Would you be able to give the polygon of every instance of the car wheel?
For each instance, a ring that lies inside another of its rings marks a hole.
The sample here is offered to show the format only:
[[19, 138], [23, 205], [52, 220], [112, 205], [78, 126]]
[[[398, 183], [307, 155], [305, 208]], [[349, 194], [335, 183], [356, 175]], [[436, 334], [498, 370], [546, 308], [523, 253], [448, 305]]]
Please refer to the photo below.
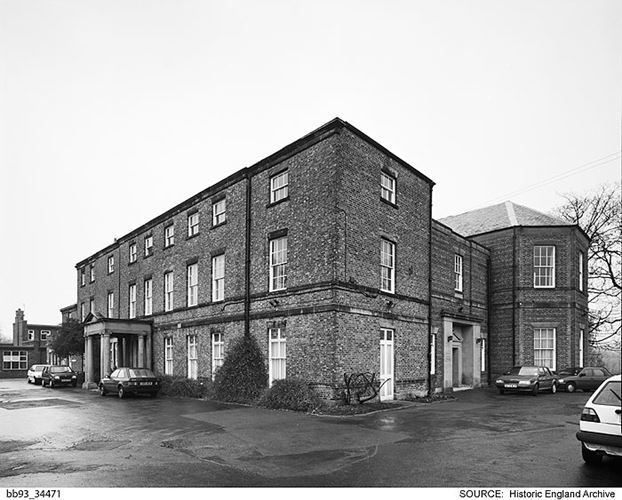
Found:
[[42, 383], [42, 379], [40, 379], [34, 378], [34, 384], [36, 385], [40, 385]]
[[32, 383], [30, 378], [28, 376], [27, 381], [27, 383], [30, 384]]
[[591, 465], [595, 465], [599, 464], [602, 460], [602, 454], [598, 452], [589, 450], [582, 442], [582, 457], [586, 464]]
[[533, 387], [532, 394], [533, 396], [537, 396], [539, 391], [539, 384], [535, 384], [534, 389]]
[[50, 388], [54, 388], [55, 386], [54, 381], [52, 380], [49, 381], [49, 386]]
[[42, 378], [41, 383], [42, 384], [40, 384], [43, 389], [45, 386], [45, 382]]
[[566, 388], [567, 392], [571, 393], [575, 391], [576, 389], [576, 388], [575, 384], [571, 383], [569, 383]]
[[125, 397], [125, 393], [123, 387], [124, 386], [119, 386], [118, 389], [118, 397], [119, 399], [123, 399]]
[[553, 383], [551, 389], [551, 393], [554, 394], [557, 392], [557, 384], [555, 383]]
[[105, 396], [106, 394], [105, 388], [104, 388], [103, 384], [100, 384], [99, 388], [99, 392], [101, 396]]
[[152, 398], [156, 398], [157, 397], [157, 393], [153, 392], [154, 393], [150, 393], [150, 397]]
[[75, 381], [71, 383], [72, 387], [76, 387], [77, 385], [77, 381], [76, 383]]
[[498, 389], [498, 393], [501, 395], [503, 395], [505, 391], [503, 390], [505, 389], [499, 388]]

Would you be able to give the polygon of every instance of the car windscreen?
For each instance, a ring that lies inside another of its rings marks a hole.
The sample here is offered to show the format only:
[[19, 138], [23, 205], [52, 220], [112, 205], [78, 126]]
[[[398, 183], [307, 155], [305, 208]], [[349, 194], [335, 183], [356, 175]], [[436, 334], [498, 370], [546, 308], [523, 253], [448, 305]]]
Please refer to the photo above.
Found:
[[152, 371], [147, 369], [131, 369], [129, 370], [130, 374], [130, 377], [134, 378], [143, 377], [154, 377], [154, 375]]
[[72, 372], [72, 370], [71, 368], [66, 366], [61, 366], [63, 367], [53, 367], [49, 370], [53, 373], [61, 373]]
[[538, 369], [535, 367], [515, 367], [510, 370], [509, 374], [512, 375], [535, 376], [538, 374]]
[[605, 384], [593, 400], [593, 404], [608, 406], [615, 406], [619, 407], [622, 403], [621, 385], [621, 381], [610, 381]]

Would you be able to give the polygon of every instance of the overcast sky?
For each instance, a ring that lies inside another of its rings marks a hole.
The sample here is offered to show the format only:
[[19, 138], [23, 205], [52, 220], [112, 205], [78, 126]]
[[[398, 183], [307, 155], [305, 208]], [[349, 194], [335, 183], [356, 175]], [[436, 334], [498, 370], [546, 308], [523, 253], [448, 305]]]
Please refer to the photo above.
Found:
[[439, 218], [509, 199], [545, 212], [561, 203], [560, 193], [581, 192], [620, 178], [622, 4], [619, 0], [421, 1], [330, 1], [38, 0], [0, 0], [0, 329], [10, 338], [16, 308], [23, 308], [30, 323], [60, 323], [60, 308], [76, 302], [76, 263], [135, 228], [228, 175], [259, 160], [339, 115], [434, 180], [434, 217]]

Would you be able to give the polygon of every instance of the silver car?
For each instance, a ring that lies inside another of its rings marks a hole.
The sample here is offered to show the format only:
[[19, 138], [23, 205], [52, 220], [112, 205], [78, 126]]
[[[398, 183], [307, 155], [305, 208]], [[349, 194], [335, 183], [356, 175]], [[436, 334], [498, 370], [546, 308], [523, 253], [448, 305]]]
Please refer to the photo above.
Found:
[[41, 383], [41, 377], [43, 369], [50, 365], [44, 364], [35, 364], [30, 367], [27, 373], [27, 383], [33, 383], [37, 385]]

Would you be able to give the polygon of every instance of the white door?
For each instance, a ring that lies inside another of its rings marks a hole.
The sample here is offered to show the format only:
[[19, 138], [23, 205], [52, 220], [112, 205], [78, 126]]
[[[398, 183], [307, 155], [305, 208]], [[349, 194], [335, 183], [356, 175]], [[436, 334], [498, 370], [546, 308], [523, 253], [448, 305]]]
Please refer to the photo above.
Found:
[[391, 329], [385, 329], [381, 329], [380, 348], [380, 382], [381, 386], [380, 393], [380, 397], [381, 401], [386, 400], [390, 400], [394, 398], [394, 358], [393, 341], [394, 331]]

